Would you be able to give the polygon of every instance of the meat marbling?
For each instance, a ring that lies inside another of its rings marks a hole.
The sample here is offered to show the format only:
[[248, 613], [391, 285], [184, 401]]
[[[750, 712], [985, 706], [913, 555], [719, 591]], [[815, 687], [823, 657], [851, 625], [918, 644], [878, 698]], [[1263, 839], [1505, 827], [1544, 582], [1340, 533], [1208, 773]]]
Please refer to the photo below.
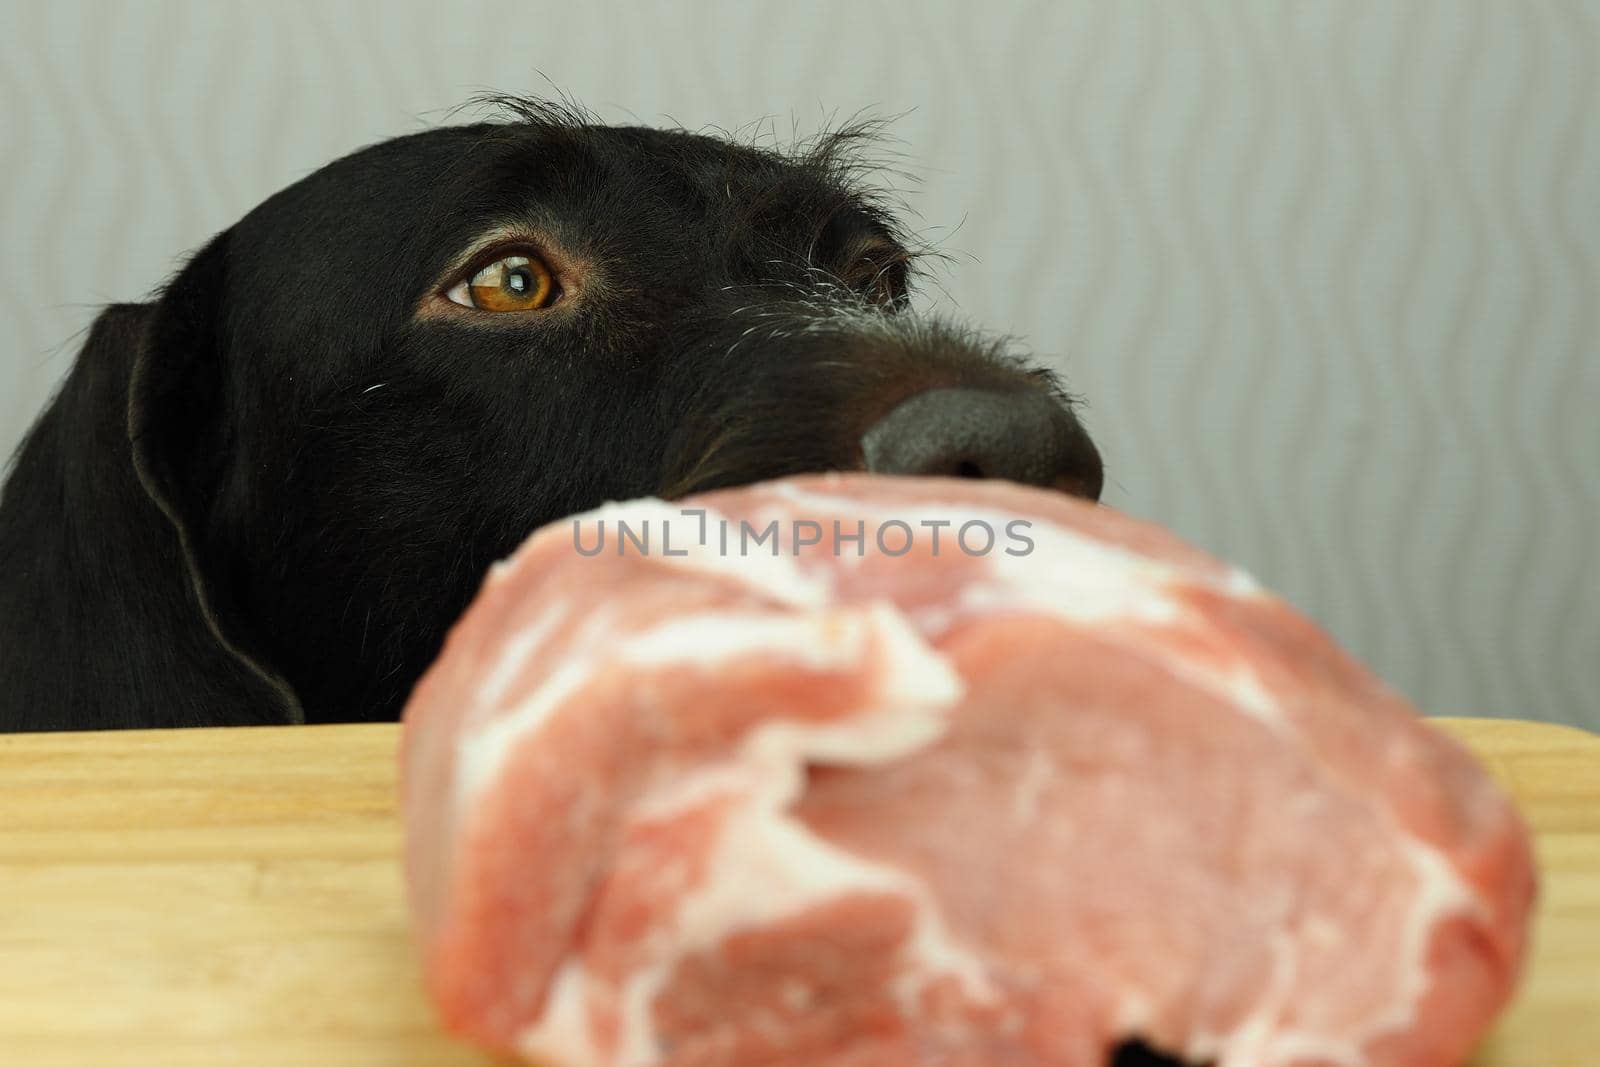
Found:
[[[544, 529], [493, 571], [407, 707], [402, 755], [409, 888], [430, 991], [448, 1027], [485, 1046], [558, 1067], [1103, 1067], [1126, 1041], [1217, 1067], [1443, 1067], [1460, 1063], [1513, 988], [1535, 883], [1526, 835], [1514, 811], [1472, 760], [1296, 613], [1239, 573], [1157, 529], [1107, 509], [1004, 483], [834, 476], [778, 481], [675, 503], [632, 501]], [[999, 535], [988, 553], [970, 552], [953, 538], [973, 520]], [[778, 519], [777, 537], [739, 554], [740, 520], [756, 533]], [[649, 553], [615, 537], [617, 520], [653, 531]], [[603, 518], [609, 540], [591, 556]]]

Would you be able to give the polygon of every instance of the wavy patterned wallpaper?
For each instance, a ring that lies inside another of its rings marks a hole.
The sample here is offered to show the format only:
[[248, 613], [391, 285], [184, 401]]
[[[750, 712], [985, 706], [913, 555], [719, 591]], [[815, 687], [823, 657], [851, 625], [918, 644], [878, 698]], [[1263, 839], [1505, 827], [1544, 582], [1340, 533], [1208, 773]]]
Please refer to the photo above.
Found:
[[894, 126], [905, 168], [924, 177], [904, 193], [950, 261], [925, 301], [1019, 335], [1091, 399], [1090, 421], [1111, 464], [1110, 502], [1160, 521], [1255, 570], [1430, 711], [1558, 718], [1600, 728], [1600, 585], [1593, 556], [1600, 515], [1600, 5], [1577, 3], [1058, 3], [1034, 5], [546, 5], [10, 3], [0, 44], [0, 314], [9, 330], [0, 356], [0, 451], [7, 454], [66, 366], [98, 303], [144, 295], [190, 250], [276, 188], [358, 144], [447, 119], [447, 109], [480, 89], [566, 88], [610, 118], [736, 127], [771, 115], [777, 131], [813, 129], [825, 112], [907, 112]]

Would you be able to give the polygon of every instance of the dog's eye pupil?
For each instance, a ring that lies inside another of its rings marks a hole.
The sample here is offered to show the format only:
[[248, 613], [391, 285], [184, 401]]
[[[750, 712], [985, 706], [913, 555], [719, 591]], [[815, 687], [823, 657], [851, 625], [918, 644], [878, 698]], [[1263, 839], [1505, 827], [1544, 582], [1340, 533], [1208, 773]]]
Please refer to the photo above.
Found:
[[548, 266], [536, 257], [518, 254], [505, 256], [483, 267], [475, 273], [465, 287], [465, 301], [451, 296], [459, 302], [478, 309], [492, 311], [519, 311], [549, 307], [559, 295], [559, 289]]

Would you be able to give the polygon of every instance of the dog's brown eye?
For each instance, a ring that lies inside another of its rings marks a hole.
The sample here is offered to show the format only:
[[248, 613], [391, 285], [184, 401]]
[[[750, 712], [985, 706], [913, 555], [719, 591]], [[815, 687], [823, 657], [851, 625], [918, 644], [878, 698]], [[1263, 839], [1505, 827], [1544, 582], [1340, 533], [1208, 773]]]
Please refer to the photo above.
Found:
[[548, 307], [560, 296], [560, 290], [549, 267], [535, 256], [515, 254], [502, 257], [488, 264], [447, 292], [447, 297], [455, 303], [487, 311], [502, 312], [533, 310]]
[[897, 249], [885, 247], [873, 249], [859, 258], [843, 276], [846, 284], [874, 303], [887, 307], [898, 307], [904, 302], [909, 278], [909, 256]]

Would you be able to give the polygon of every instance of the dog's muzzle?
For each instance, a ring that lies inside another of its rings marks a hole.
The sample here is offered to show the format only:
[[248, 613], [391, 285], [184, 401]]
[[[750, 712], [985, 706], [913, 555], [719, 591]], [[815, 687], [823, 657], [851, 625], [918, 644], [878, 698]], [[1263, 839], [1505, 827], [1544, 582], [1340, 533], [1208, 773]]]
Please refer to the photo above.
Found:
[[766, 303], [741, 290], [746, 303], [721, 314], [714, 303], [688, 324], [667, 358], [679, 382], [692, 383], [663, 454], [663, 495], [674, 496], [788, 475], [833, 470], [863, 470], [879, 474], [1003, 479], [1098, 500], [1103, 481], [1102, 458], [1076, 416], [1071, 398], [1056, 385], [1054, 375], [1006, 349], [1003, 343], [935, 317], [892, 315], [848, 301], [823, 288], [808, 302], [782, 292]]

